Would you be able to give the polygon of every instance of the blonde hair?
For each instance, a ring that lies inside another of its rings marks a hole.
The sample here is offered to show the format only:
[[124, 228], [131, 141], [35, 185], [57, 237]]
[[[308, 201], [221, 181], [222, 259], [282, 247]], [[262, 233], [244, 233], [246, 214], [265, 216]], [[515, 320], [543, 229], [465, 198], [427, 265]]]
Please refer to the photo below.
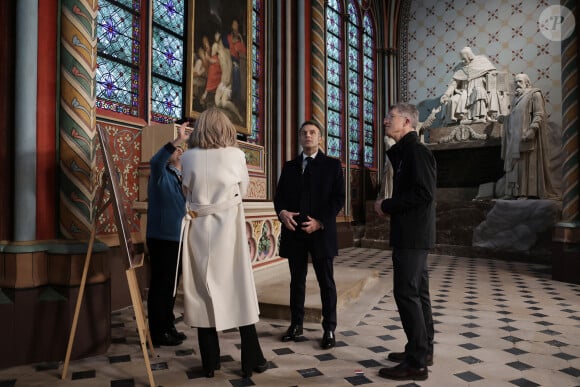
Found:
[[190, 137], [188, 144], [191, 149], [195, 147], [205, 149], [232, 147], [237, 147], [238, 145], [236, 140], [237, 134], [235, 127], [224, 112], [217, 108], [210, 108], [201, 113], [196, 122], [195, 128]]

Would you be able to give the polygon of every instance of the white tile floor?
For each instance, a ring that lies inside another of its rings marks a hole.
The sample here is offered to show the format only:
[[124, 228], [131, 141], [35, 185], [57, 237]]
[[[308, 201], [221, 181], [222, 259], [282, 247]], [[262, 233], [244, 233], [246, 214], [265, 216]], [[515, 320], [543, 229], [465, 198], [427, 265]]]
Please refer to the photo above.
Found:
[[[395, 382], [380, 378], [377, 374], [380, 367], [393, 365], [385, 359], [388, 352], [401, 350], [405, 342], [391, 290], [392, 274], [390, 251], [356, 248], [342, 249], [335, 264], [351, 267], [372, 268], [380, 273], [379, 285], [369, 290], [356, 302], [339, 310], [339, 326], [337, 330], [337, 347], [328, 351], [319, 350], [318, 343], [321, 335], [320, 324], [306, 323], [305, 341], [282, 343], [278, 338], [286, 329], [287, 321], [262, 319], [257, 325], [263, 350], [273, 368], [244, 380], [240, 375], [239, 335], [236, 330], [220, 333], [222, 368], [212, 380], [201, 377], [196, 335], [181, 322], [177, 326], [189, 336], [182, 346], [157, 348], [157, 357], [151, 359], [155, 382], [162, 386], [345, 386], [369, 384], [385, 386], [580, 386], [580, 286], [551, 280], [548, 267], [543, 265], [494, 260], [435, 255], [430, 256], [431, 292], [436, 329], [434, 366], [429, 368], [429, 380], [421, 382]], [[0, 370], [0, 387], [21, 386], [102, 386], [120, 387], [149, 385], [131, 308], [113, 314], [113, 344], [106, 355], [70, 362], [68, 379], [61, 380], [62, 363], [36, 364]]]

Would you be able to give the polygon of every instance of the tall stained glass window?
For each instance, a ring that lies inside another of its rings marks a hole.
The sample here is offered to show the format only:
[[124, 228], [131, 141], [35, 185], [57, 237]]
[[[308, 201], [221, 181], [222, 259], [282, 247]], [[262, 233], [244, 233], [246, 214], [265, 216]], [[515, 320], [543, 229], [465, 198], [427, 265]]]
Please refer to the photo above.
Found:
[[336, 0], [330, 0], [327, 2], [326, 15], [326, 28], [327, 78], [326, 90], [327, 96], [327, 154], [344, 160], [342, 139], [343, 135], [344, 118], [342, 114], [343, 110], [343, 54], [342, 11], [341, 4]]
[[183, 110], [184, 59], [185, 47], [184, 39], [185, 21], [185, 9], [184, 0], [152, 0], [152, 12], [153, 16], [152, 35], [151, 96], [151, 108], [152, 120], [160, 122], [170, 122], [182, 116]]
[[375, 42], [375, 36], [373, 24], [370, 15], [366, 13], [363, 19], [363, 92], [363, 122], [364, 144], [363, 153], [364, 151], [364, 163], [367, 167], [371, 167], [375, 165], [375, 132], [374, 125], [376, 114], [376, 105], [373, 98], [376, 94], [376, 74], [374, 50]]
[[97, 108], [138, 117], [141, 113], [140, 108], [139, 92], [141, 84], [142, 56], [142, 48], [140, 44], [140, 27], [141, 13], [140, 0], [99, 0], [99, 7], [97, 17], [97, 52], [96, 86]]
[[247, 138], [248, 142], [263, 145], [263, 118], [264, 114], [263, 91], [264, 58], [263, 54], [264, 48], [264, 4], [262, 0], [253, 0], [252, 4], [252, 79], [251, 90], [252, 94], [251, 113], [252, 117], [251, 122], [252, 132]]
[[[346, 12], [342, 12], [342, 0], [328, 0], [326, 8], [327, 114], [327, 153], [346, 162], [346, 151], [351, 165], [364, 165], [368, 167], [375, 167], [375, 123], [376, 71], [374, 51], [375, 37], [372, 18], [368, 10], [363, 16], [356, 1], [352, 0], [346, 1]], [[343, 40], [343, 30], [347, 39]]]
[[351, 164], [360, 164], [360, 118], [361, 94], [360, 83], [361, 78], [360, 69], [360, 20], [357, 9], [353, 2], [349, 0], [348, 7], [347, 35], [348, 39], [347, 51], [348, 57], [347, 65], [348, 89], [348, 110], [347, 108], [348, 119], [349, 155]]

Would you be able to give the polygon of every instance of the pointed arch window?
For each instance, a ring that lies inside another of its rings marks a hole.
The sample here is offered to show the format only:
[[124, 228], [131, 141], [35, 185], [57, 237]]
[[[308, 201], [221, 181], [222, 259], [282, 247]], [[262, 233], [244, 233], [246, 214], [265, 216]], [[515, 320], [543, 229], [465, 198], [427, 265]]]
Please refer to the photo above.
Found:
[[360, 83], [361, 79], [360, 48], [361, 33], [360, 28], [360, 20], [357, 9], [353, 1], [349, 1], [348, 6], [347, 37], [348, 35], [347, 48], [347, 53], [348, 57], [347, 64], [348, 100], [347, 111], [349, 158], [351, 164], [359, 165], [361, 156], [360, 147], [361, 129], [360, 131], [361, 116], [360, 112], [361, 108], [361, 90]]
[[336, 0], [329, 0], [326, 7], [326, 75], [327, 113], [327, 151], [328, 155], [344, 160], [343, 149], [344, 151], [343, 136], [344, 129], [343, 106], [344, 96], [343, 92], [344, 74], [342, 18], [342, 11], [341, 4]]
[[376, 72], [375, 46], [376, 44], [375, 33], [372, 20], [370, 15], [367, 10], [363, 18], [363, 39], [362, 43], [363, 73], [363, 131], [364, 135], [363, 154], [365, 166], [370, 167], [376, 166], [375, 139], [376, 139], [375, 130], [375, 118], [377, 114], [376, 101], [376, 83], [377, 85]]
[[[375, 147], [376, 137], [375, 123], [376, 109], [375, 103], [376, 97], [376, 59], [374, 54], [375, 38], [372, 16], [367, 10], [362, 15], [357, 1], [352, 0], [346, 1], [346, 12], [343, 12], [342, 2], [338, 0], [329, 0], [326, 6], [326, 27], [327, 131], [327, 153], [353, 165], [363, 165], [367, 167], [376, 167]], [[342, 37], [346, 34], [346, 40]]]

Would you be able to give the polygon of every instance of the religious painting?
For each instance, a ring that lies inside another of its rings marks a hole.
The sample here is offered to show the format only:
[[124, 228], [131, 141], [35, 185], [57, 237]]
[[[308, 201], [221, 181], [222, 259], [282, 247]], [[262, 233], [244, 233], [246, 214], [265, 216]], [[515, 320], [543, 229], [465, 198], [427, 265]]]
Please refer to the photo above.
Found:
[[251, 0], [192, 0], [189, 9], [189, 20], [186, 81], [187, 90], [185, 115], [195, 119], [200, 113], [209, 108], [216, 107], [223, 111], [236, 126], [238, 131], [245, 134], [251, 134], [251, 61], [252, 44]]

